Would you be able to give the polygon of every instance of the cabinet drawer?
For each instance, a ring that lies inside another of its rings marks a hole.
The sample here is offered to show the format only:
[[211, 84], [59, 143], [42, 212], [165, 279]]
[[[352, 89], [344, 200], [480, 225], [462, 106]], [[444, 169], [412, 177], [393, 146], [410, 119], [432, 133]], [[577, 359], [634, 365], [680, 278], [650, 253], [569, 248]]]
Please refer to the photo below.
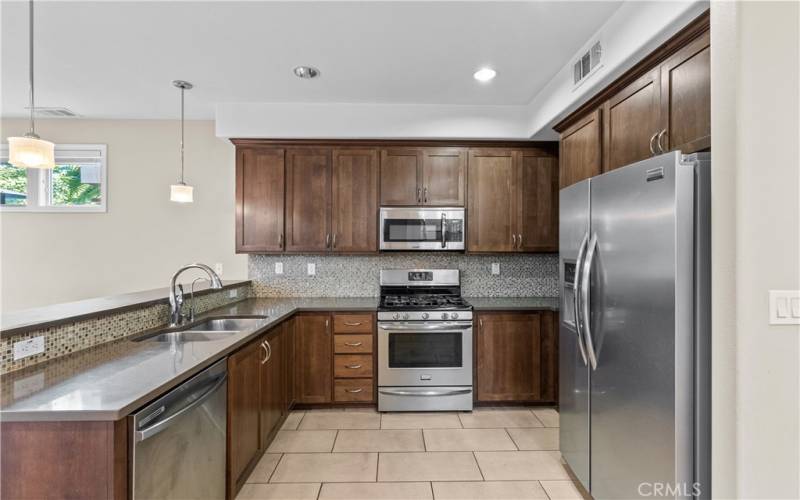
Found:
[[372, 354], [373, 350], [373, 335], [356, 335], [344, 334], [342, 335], [336, 335], [334, 338], [335, 353], [349, 354], [350, 353], [361, 353]]
[[345, 354], [336, 354], [334, 361], [334, 373], [336, 378], [368, 378], [372, 377], [373, 369], [372, 355], [368, 354], [359, 354], [355, 355]]
[[368, 313], [364, 314], [334, 314], [334, 333], [371, 333], [373, 330], [373, 316]]
[[373, 379], [335, 379], [334, 400], [337, 402], [373, 402]]

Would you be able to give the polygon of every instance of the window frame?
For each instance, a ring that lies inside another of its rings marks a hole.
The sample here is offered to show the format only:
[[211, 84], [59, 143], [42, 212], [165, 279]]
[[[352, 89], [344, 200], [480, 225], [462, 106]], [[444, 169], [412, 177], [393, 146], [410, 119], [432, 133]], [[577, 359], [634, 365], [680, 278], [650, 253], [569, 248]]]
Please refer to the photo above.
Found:
[[[23, 206], [17, 205], [0, 205], [0, 212], [19, 213], [104, 213], [108, 212], [108, 205], [107, 144], [55, 144], [55, 156], [56, 164], [63, 163], [69, 163], [69, 160], [77, 160], [90, 158], [96, 159], [99, 164], [101, 172], [101, 181], [100, 185], [101, 201], [100, 205], [70, 206], [49, 205], [49, 196], [48, 189], [51, 185], [53, 169], [39, 169], [31, 168], [27, 169], [27, 204]], [[0, 148], [0, 160], [7, 163], [8, 157], [8, 144], [3, 144]], [[97, 156], [90, 156], [85, 153], [93, 153]], [[46, 205], [41, 204], [41, 200], [45, 200]]]

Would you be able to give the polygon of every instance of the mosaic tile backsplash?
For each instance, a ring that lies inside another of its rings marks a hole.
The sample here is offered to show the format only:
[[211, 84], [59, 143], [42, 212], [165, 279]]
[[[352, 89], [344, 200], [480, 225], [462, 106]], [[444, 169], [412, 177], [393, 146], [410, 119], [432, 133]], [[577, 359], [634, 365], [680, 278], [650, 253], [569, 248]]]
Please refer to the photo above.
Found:
[[[117, 313], [113, 313], [32, 331], [0, 339], [0, 375], [63, 356], [101, 344], [123, 338], [168, 323], [169, 306], [165, 302], [140, 308]], [[248, 298], [251, 293], [251, 286], [245, 282], [242, 286], [196, 296], [196, 312], [200, 313]], [[45, 351], [40, 354], [13, 361], [13, 343], [38, 336], [45, 336]], [[237, 290], [236, 298], [229, 298], [230, 290]]]
[[[456, 268], [461, 270], [462, 296], [504, 297], [558, 296], [558, 254], [508, 255], [469, 255], [450, 253], [393, 253], [379, 255], [357, 256], [284, 255], [279, 256], [261, 255], [249, 255], [248, 278], [252, 280], [254, 295], [261, 297], [299, 296], [312, 297], [351, 297], [379, 295], [379, 270], [384, 269], [429, 268]], [[307, 263], [316, 264], [316, 276], [307, 276]], [[500, 276], [491, 275], [491, 263], [500, 263]], [[275, 275], [276, 262], [283, 262], [284, 274]]]

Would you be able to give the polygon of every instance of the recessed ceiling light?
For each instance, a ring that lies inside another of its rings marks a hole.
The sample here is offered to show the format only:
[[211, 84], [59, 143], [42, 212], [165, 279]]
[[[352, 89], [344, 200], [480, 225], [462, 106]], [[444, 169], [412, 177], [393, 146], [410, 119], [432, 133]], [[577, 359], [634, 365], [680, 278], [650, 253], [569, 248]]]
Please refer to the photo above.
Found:
[[309, 79], [317, 77], [320, 73], [318, 69], [310, 66], [298, 66], [293, 69], [294, 74], [298, 77], [305, 79]]
[[490, 68], [482, 68], [477, 71], [473, 75], [476, 80], [483, 82], [487, 82], [493, 79], [496, 75], [496, 71]]

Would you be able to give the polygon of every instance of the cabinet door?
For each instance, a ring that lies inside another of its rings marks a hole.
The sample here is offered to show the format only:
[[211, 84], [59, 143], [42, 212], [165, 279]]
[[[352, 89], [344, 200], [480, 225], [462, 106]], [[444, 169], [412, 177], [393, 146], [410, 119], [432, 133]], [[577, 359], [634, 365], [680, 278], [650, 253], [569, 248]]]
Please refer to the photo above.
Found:
[[661, 140], [661, 145], [665, 151], [672, 150], [680, 150], [686, 154], [710, 148], [711, 122], [710, 102], [710, 33], [706, 32], [677, 52], [661, 66], [661, 90], [662, 94], [661, 113], [661, 123], [665, 133]]
[[469, 194], [467, 224], [468, 240], [468, 250], [472, 252], [509, 252], [514, 250], [516, 222], [515, 197], [515, 152], [511, 150], [497, 149], [487, 149], [483, 150], [469, 150], [468, 171], [469, 183], [468, 190]]
[[378, 202], [378, 184], [379, 170], [377, 149], [335, 149], [333, 153], [332, 198], [332, 250], [340, 252], [374, 252], [378, 251], [377, 232]]
[[284, 161], [284, 150], [268, 148], [244, 148], [237, 151], [236, 180], [236, 252], [280, 252], [283, 246], [284, 226], [284, 186], [285, 182]]
[[332, 348], [330, 314], [302, 314], [294, 317], [295, 325], [295, 397], [298, 403], [327, 403], [331, 401], [332, 381]]
[[559, 172], [560, 184], [562, 188], [592, 177], [601, 173], [602, 161], [602, 143], [601, 110], [599, 109], [584, 117], [560, 134], [560, 150], [559, 154], [560, 164]]
[[228, 360], [228, 420], [227, 424], [228, 440], [228, 484], [231, 489], [229, 497], [233, 498], [241, 485], [247, 479], [243, 476], [252, 460], [257, 457], [259, 449], [259, 431], [260, 399], [259, 395], [261, 351], [260, 340], [248, 345], [231, 355]]
[[467, 154], [465, 149], [455, 148], [437, 148], [423, 150], [422, 173], [422, 201], [424, 205], [439, 206], [464, 206], [465, 198], [466, 172]]
[[517, 248], [522, 251], [558, 251], [558, 164], [555, 158], [535, 154], [529, 151], [522, 151], [519, 164], [517, 185], [518, 229]]
[[541, 319], [539, 313], [493, 313], [478, 315], [477, 352], [477, 401], [538, 401], [541, 396], [541, 349], [540, 329]]
[[327, 149], [290, 149], [286, 151], [287, 167], [286, 192], [286, 251], [295, 252], [325, 252], [330, 246], [331, 180], [331, 150]]
[[284, 322], [284, 330], [283, 334], [285, 339], [283, 344], [284, 362], [284, 402], [283, 407], [284, 414], [288, 414], [295, 401], [295, 387], [294, 383], [295, 377], [295, 347], [294, 324], [294, 318]]
[[558, 387], [559, 365], [559, 316], [557, 312], [543, 312], [541, 326], [541, 374], [542, 378], [541, 391], [541, 400], [558, 403], [558, 399], [559, 391]]
[[655, 69], [631, 84], [609, 99], [604, 105], [604, 171], [609, 171], [652, 156], [655, 152], [655, 138], [659, 132], [660, 94], [659, 70]]
[[387, 149], [381, 151], [380, 184], [380, 202], [382, 206], [391, 206], [416, 205], [421, 203], [421, 189], [418, 177], [422, 162], [422, 151], [418, 149]]
[[281, 331], [283, 330], [283, 326], [278, 326], [262, 338], [265, 347], [262, 348], [262, 358], [260, 362], [260, 441], [262, 450], [267, 448], [271, 434], [281, 419], [283, 411], [282, 406], [284, 398]]

